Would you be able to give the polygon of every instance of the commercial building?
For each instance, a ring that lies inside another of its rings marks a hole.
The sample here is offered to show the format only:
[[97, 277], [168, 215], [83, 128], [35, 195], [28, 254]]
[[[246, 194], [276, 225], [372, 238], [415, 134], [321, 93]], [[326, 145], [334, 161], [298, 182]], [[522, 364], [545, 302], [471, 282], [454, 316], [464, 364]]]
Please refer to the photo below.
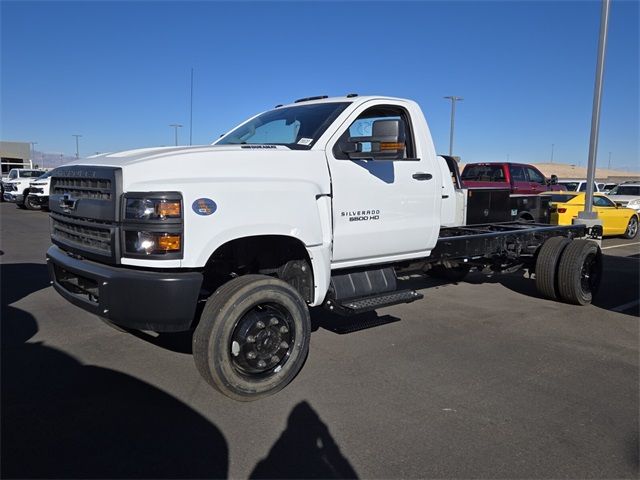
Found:
[[26, 142], [20, 142], [0, 141], [0, 164], [2, 175], [6, 175], [12, 168], [31, 168], [30, 153], [30, 143]]

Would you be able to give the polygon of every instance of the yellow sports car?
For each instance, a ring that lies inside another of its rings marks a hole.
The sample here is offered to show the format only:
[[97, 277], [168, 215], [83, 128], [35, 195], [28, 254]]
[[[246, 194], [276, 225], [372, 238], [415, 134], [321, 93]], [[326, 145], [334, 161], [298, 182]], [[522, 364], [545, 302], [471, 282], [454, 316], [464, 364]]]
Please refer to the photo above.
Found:
[[[635, 238], [638, 232], [638, 213], [634, 210], [620, 206], [603, 194], [594, 194], [593, 203], [593, 211], [597, 213], [603, 224], [603, 236], [610, 236], [620, 235], [628, 239]], [[573, 219], [578, 217], [578, 213], [584, 209], [585, 201], [585, 193], [567, 192], [549, 192], [541, 194], [551, 196], [550, 206], [551, 205], [550, 223], [561, 225], [571, 225]]]

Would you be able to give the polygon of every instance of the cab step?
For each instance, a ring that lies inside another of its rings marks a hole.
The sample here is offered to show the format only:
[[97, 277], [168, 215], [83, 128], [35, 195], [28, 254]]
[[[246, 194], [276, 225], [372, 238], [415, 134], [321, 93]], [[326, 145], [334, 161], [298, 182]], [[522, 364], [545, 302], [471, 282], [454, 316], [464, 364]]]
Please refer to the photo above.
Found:
[[342, 315], [354, 315], [384, 307], [405, 303], [409, 303], [423, 298], [423, 295], [413, 290], [403, 290], [363, 297], [341, 300], [328, 300], [325, 305], [332, 312]]

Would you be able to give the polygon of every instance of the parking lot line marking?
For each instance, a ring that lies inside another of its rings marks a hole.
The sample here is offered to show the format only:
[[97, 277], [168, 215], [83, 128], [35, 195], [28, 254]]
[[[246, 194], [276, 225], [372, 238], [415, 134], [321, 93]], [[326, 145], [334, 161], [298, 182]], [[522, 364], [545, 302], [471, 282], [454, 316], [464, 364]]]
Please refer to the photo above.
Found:
[[630, 243], [618, 245], [616, 245], [604, 247], [601, 248], [602, 250], [607, 249], [623, 247], [636, 245], [640, 245], [640, 243], [636, 242], [634, 243]]
[[611, 310], [617, 312], [622, 312], [636, 306], [636, 305], [640, 304], [640, 298], [636, 300], [632, 301], [614, 308]]

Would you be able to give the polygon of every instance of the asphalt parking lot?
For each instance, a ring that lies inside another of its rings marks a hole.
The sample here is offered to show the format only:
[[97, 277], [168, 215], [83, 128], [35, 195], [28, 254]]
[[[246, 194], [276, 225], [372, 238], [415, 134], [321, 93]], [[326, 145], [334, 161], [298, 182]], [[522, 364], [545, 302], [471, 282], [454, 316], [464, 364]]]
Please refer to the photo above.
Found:
[[13, 204], [0, 203], [2, 308], [2, 477], [108, 478], [292, 478], [437, 478], [638, 478], [640, 240], [605, 239], [605, 273], [603, 286], [593, 306], [577, 307], [540, 299], [531, 280], [516, 274], [488, 278], [476, 273], [460, 284], [440, 284], [430, 280], [408, 279], [426, 298], [411, 304], [387, 308], [354, 321], [331, 317], [315, 310], [310, 355], [300, 375], [283, 391], [259, 402], [237, 403], [213, 391], [200, 377], [193, 364], [188, 335], [127, 334], [116, 331], [93, 316], [65, 302], [49, 285], [43, 256], [49, 244], [47, 214], [18, 210]]

